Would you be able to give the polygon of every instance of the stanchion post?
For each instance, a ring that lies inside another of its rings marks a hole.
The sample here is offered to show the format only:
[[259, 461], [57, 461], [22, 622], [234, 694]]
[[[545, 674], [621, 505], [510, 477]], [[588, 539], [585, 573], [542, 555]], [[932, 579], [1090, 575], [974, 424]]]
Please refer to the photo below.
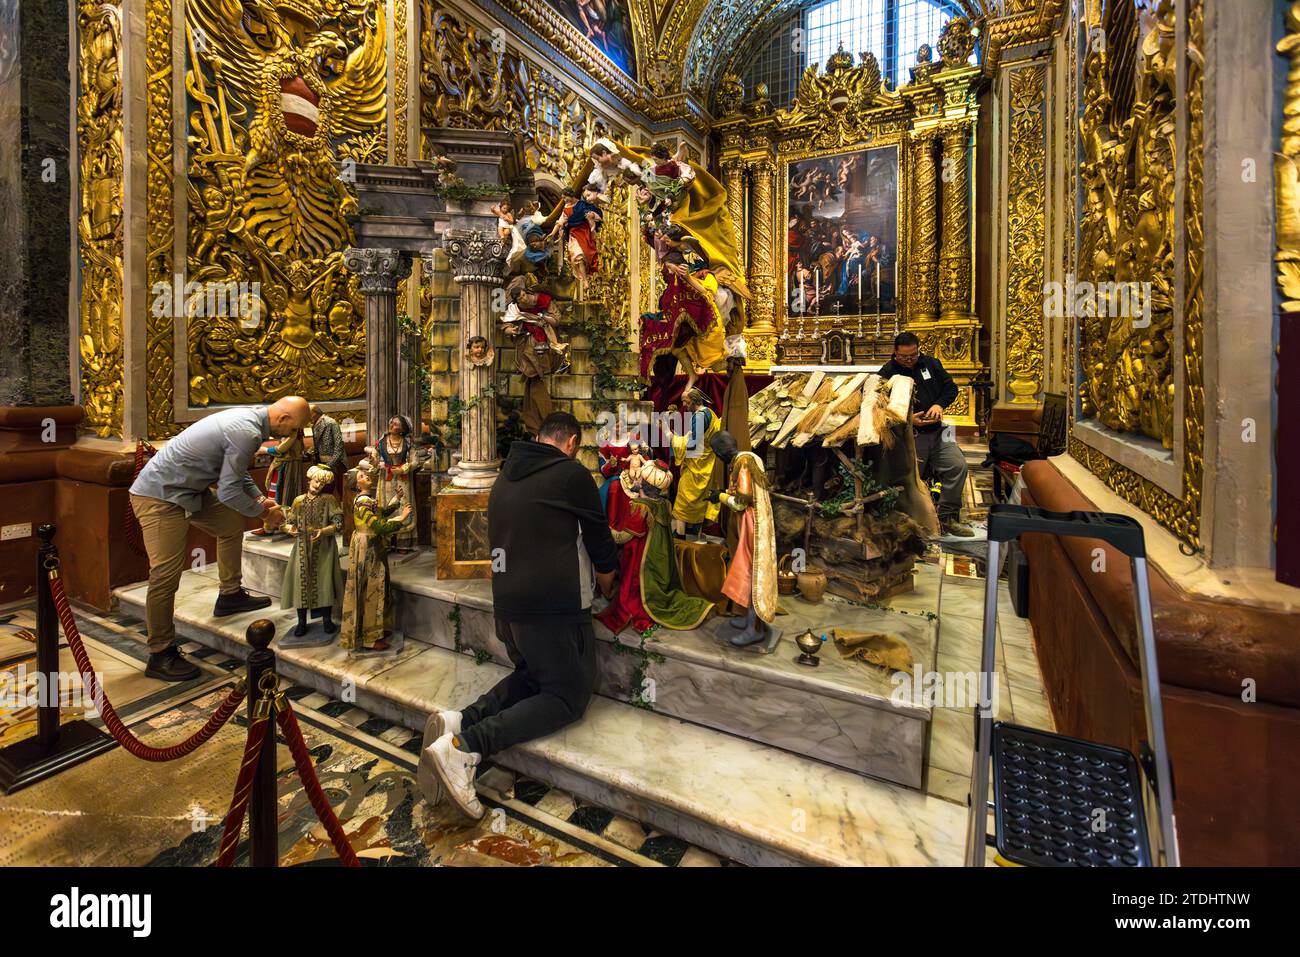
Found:
[[37, 530], [40, 541], [36, 557], [37, 624], [36, 629], [37, 711], [37, 730], [35, 735], [0, 749], [0, 792], [11, 793], [78, 764], [115, 746], [114, 738], [84, 719], [74, 719], [60, 724], [59, 620], [49, 575], [58, 573], [59, 556], [53, 541], [57, 528], [51, 524], [43, 524]]
[[[250, 860], [253, 867], [278, 867], [276, 726], [274, 710], [269, 715], [270, 726], [253, 779], [248, 811], [250, 834]], [[248, 625], [245, 638], [254, 649], [248, 657], [248, 717], [251, 726], [258, 701], [263, 693], [260, 686], [264, 674], [275, 675], [275, 655], [269, 646], [275, 634], [274, 624], [266, 619], [259, 619]]]
[[39, 525], [37, 532], [40, 542], [36, 555], [37, 617], [36, 663], [39, 680], [37, 684], [38, 697], [37, 740], [42, 751], [53, 750], [59, 736], [60, 690], [58, 686], [59, 623], [49, 579], [49, 570], [57, 561], [57, 552], [53, 539], [57, 528], [52, 524]]

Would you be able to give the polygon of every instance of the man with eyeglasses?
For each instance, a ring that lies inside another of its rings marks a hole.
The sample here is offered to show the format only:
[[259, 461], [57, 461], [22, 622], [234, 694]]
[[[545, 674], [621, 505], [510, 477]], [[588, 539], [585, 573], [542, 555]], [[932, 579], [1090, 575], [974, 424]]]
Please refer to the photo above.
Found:
[[946, 436], [942, 420], [943, 410], [957, 398], [957, 386], [938, 358], [921, 354], [918, 336], [905, 330], [895, 337], [893, 356], [878, 372], [884, 378], [905, 374], [914, 380], [912, 424], [914, 428], [917, 460], [923, 477], [939, 480], [941, 487], [938, 512], [943, 535], [973, 538], [974, 530], [960, 520], [962, 496], [967, 474], [966, 458], [957, 443]]

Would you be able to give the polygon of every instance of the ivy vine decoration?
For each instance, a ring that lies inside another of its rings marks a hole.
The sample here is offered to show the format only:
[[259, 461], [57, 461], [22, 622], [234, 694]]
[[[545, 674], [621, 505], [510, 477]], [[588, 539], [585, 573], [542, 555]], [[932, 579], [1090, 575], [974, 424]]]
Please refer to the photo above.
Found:
[[428, 406], [431, 400], [431, 374], [421, 343], [423, 339], [423, 331], [418, 323], [408, 314], [403, 312], [397, 315], [397, 324], [402, 334], [399, 354], [413, 372], [418, 387], [421, 407]]
[[658, 640], [653, 637], [659, 628], [658, 624], [653, 624], [639, 634], [639, 643], [635, 646], [624, 644], [615, 636], [612, 646], [616, 654], [631, 655], [637, 659], [634, 665], [631, 678], [628, 704], [641, 709], [653, 711], [653, 701], [646, 696], [646, 673], [650, 664], [661, 664], [667, 660], [662, 654], [646, 649], [646, 640]]
[[438, 185], [432, 191], [432, 195], [454, 201], [470, 201], [508, 196], [509, 189], [499, 184], [484, 183], [478, 184], [466, 184], [462, 182], [450, 185]]
[[607, 309], [600, 307], [594, 319], [584, 316], [565, 323], [571, 330], [583, 334], [589, 341], [588, 353], [593, 369], [593, 400], [600, 411], [613, 411], [619, 398], [613, 393], [628, 392], [639, 395], [645, 390], [645, 383], [638, 377], [621, 377], [616, 374], [616, 354], [628, 352], [626, 336], [616, 327]]

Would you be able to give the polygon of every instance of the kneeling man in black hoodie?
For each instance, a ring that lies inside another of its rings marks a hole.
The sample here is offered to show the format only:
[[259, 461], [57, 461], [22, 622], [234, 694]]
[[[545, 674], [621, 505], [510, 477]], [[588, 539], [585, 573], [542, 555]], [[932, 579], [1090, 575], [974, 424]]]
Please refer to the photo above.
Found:
[[575, 459], [582, 429], [571, 413], [555, 412], [542, 421], [536, 441], [514, 441], [490, 494], [488, 505], [489, 540], [494, 562], [492, 585], [497, 638], [502, 641], [516, 670], [464, 710], [435, 712], [426, 725], [418, 777], [425, 799], [436, 804], [443, 790], [470, 818], [479, 819], [485, 812], [474, 791], [476, 768], [483, 759], [513, 745], [546, 735], [582, 718], [592, 693], [597, 665], [592, 616], [593, 578], [607, 599], [613, 595], [618, 555], [592, 475]]

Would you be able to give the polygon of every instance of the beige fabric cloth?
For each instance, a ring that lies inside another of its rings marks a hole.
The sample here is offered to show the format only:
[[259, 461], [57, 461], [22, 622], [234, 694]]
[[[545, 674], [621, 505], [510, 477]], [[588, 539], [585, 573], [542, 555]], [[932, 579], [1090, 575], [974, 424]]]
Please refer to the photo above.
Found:
[[245, 525], [244, 517], [219, 501], [210, 489], [204, 493], [200, 510], [189, 516], [179, 505], [148, 497], [131, 494], [132, 508], [139, 522], [150, 565], [150, 572], [146, 598], [146, 617], [149, 651], [154, 654], [163, 651], [175, 643], [174, 600], [181, 576], [192, 559], [187, 548], [188, 532], [191, 524], [217, 538], [217, 558], [221, 594], [230, 593], [240, 589], [242, 573], [242, 541]]

